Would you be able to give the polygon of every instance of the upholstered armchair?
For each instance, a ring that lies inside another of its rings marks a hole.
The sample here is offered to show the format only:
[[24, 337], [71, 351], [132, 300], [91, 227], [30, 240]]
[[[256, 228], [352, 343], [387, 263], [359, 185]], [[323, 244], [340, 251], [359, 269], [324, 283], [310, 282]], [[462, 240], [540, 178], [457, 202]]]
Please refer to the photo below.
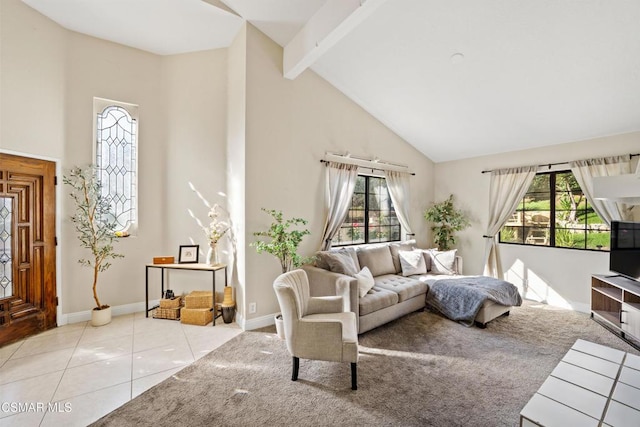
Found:
[[304, 270], [295, 270], [280, 275], [273, 284], [279, 303], [282, 314], [285, 339], [288, 350], [293, 357], [293, 369], [292, 380], [296, 382], [298, 375], [300, 358], [306, 359], [341, 362], [350, 362], [351, 370], [352, 390], [357, 390], [357, 363], [358, 357], [357, 324], [355, 314], [351, 312], [344, 312], [342, 297], [338, 296], [322, 297], [311, 297], [307, 275]]

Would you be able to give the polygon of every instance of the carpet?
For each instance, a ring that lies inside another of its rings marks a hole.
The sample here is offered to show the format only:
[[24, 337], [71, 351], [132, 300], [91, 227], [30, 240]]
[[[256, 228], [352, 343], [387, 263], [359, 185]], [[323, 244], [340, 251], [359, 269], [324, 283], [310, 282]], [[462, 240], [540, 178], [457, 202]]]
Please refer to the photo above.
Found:
[[291, 358], [284, 343], [275, 336], [273, 328], [244, 332], [216, 350], [96, 422], [94, 426], [263, 426], [337, 426], [346, 425], [391, 426], [515, 426], [519, 424], [519, 412], [575, 341], [579, 338], [638, 354], [636, 350], [584, 314], [554, 308], [526, 301], [523, 306], [512, 309], [510, 316], [501, 317], [489, 323], [486, 329], [468, 328], [428, 311], [416, 312], [359, 336], [360, 358], [358, 365], [358, 391], [350, 391], [350, 364], [300, 360], [299, 381], [291, 382]]

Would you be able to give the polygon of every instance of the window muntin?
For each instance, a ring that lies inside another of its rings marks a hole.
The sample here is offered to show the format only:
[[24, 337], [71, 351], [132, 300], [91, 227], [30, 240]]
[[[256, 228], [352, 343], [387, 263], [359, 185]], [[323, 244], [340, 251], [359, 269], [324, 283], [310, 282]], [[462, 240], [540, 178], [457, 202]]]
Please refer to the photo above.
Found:
[[395, 241], [399, 241], [401, 234], [400, 224], [395, 212], [388, 190], [385, 178], [372, 176], [359, 175], [356, 180], [354, 192], [348, 214], [333, 242], [333, 246], [340, 246], [369, 243]]
[[610, 229], [606, 224], [594, 211], [570, 170], [537, 174], [516, 211], [500, 231], [500, 242], [528, 245], [556, 247], [590, 250], [609, 250]]
[[103, 196], [111, 204], [111, 213], [116, 223], [115, 231], [131, 232], [135, 230], [137, 222], [137, 119], [131, 112], [137, 115], [137, 107], [105, 100], [96, 100], [96, 131], [95, 162]]

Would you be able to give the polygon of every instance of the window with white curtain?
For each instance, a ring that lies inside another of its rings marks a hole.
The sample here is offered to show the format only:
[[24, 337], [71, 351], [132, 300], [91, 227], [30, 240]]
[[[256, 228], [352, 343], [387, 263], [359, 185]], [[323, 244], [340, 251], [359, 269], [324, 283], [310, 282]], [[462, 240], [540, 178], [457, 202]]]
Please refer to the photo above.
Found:
[[508, 243], [589, 250], [609, 250], [610, 228], [596, 213], [584, 194], [572, 172], [566, 171], [546, 172], [537, 174], [524, 197], [518, 206], [516, 211], [500, 230], [500, 243]]
[[401, 237], [401, 227], [394, 208], [387, 186], [386, 179], [382, 177], [362, 175], [358, 175], [348, 214], [338, 233], [333, 239], [333, 246], [340, 246], [380, 242], [399, 241]]
[[99, 98], [94, 98], [95, 136], [95, 163], [103, 197], [111, 204], [111, 213], [116, 224], [115, 231], [131, 233], [135, 232], [137, 228], [137, 148], [138, 126], [138, 106]]

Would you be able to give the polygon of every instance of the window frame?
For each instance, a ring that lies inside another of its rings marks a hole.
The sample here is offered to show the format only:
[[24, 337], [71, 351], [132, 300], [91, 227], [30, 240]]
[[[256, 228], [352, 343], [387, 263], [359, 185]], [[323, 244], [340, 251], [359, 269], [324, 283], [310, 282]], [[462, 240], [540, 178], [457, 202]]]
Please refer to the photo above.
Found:
[[[566, 249], [573, 250], [599, 252], [609, 252], [610, 248], [605, 248], [599, 249], [586, 247], [588, 239], [588, 221], [585, 225], [584, 229], [579, 229], [584, 233], [585, 239], [585, 247], [556, 246], [556, 233], [557, 229], [571, 229], [563, 227], [557, 227], [556, 218], [558, 212], [556, 205], [556, 199], [560, 193], [557, 189], [557, 175], [569, 173], [573, 175], [573, 172], [569, 169], [558, 169], [549, 171], [537, 172], [536, 177], [542, 175], [549, 175], [549, 200], [550, 204], [549, 213], [549, 245], [541, 245], [530, 243], [526, 243], [526, 237], [522, 242], [502, 241], [502, 231], [507, 225], [503, 225], [498, 232], [498, 243], [508, 245], [549, 248]], [[523, 212], [523, 217], [527, 211], [524, 207], [524, 200], [529, 192], [529, 188], [518, 205], [523, 204], [523, 208], [520, 212], [517, 208], [513, 213]], [[586, 203], [593, 207], [580, 186], [581, 191]], [[524, 231], [526, 224], [523, 219], [522, 230]], [[602, 230], [610, 233], [610, 226], [607, 226], [607, 230]], [[593, 210], [594, 214], [598, 214]], [[560, 212], [565, 211], [561, 209]]]
[[102, 98], [93, 97], [93, 151], [93, 163], [97, 169], [98, 164], [97, 160], [98, 152], [98, 115], [103, 113], [106, 108], [113, 107], [119, 107], [125, 110], [136, 124], [136, 132], [134, 140], [132, 142], [133, 146], [134, 158], [132, 162], [133, 171], [132, 182], [132, 207], [133, 213], [131, 223], [124, 229], [117, 229], [114, 231], [124, 231], [130, 236], [136, 236], [138, 231], [139, 219], [139, 188], [138, 184], [139, 166], [139, 106], [134, 104]]
[[[364, 208], [364, 241], [355, 243], [332, 243], [332, 247], [345, 247], [363, 245], [388, 243], [391, 242], [398, 242], [402, 241], [402, 227], [399, 221], [397, 225], [398, 229], [398, 239], [389, 240], [369, 241], [369, 234], [370, 214], [369, 201], [370, 179], [372, 178], [384, 180], [386, 190], [389, 195], [389, 199], [392, 211], [395, 213], [395, 207], [391, 199], [385, 177], [383, 176], [372, 174], [358, 173], [358, 178], [362, 177], [365, 181], [365, 187], [363, 192], [365, 205]], [[347, 212], [352, 211], [353, 196], [355, 193], [355, 189]], [[338, 231], [339, 234], [342, 228], [342, 224]], [[389, 225], [389, 228], [397, 226], [395, 225]], [[395, 215], [395, 216], [397, 220], [397, 215]]]

